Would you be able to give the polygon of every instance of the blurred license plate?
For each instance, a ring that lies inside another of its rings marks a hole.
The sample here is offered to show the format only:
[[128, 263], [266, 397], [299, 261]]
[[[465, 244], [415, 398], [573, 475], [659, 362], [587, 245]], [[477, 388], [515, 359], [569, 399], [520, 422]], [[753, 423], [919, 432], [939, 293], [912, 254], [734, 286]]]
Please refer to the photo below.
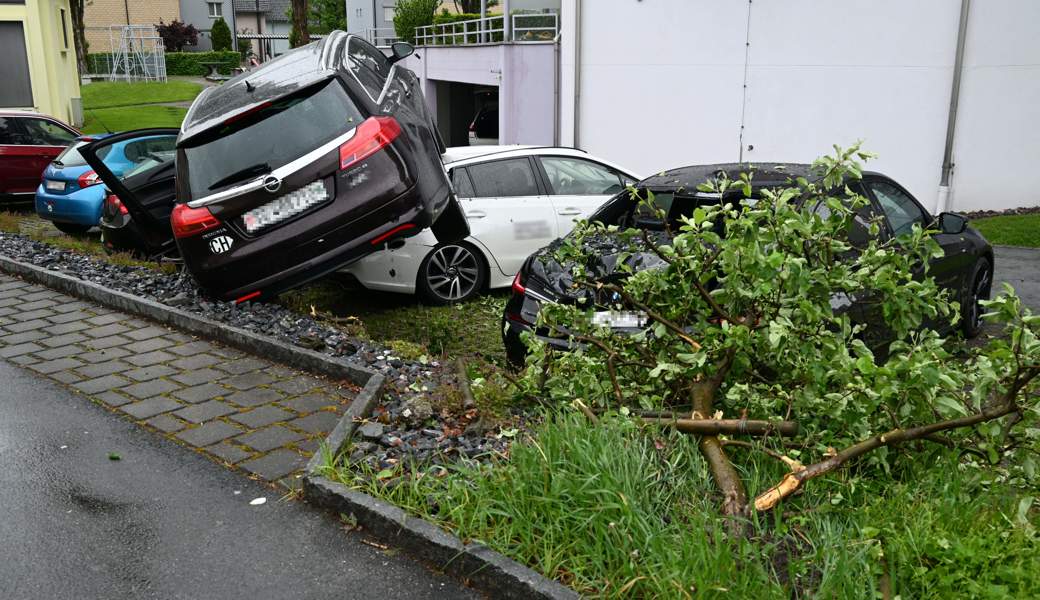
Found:
[[247, 232], [252, 233], [281, 222], [329, 199], [329, 194], [323, 181], [319, 180], [280, 197], [269, 203], [245, 213], [242, 218], [244, 226]]
[[65, 191], [65, 182], [59, 181], [49, 180], [45, 180], [45, 188], [49, 191]]
[[646, 314], [636, 311], [601, 311], [594, 313], [592, 320], [592, 324], [616, 328], [639, 328], [644, 326], [646, 322]]

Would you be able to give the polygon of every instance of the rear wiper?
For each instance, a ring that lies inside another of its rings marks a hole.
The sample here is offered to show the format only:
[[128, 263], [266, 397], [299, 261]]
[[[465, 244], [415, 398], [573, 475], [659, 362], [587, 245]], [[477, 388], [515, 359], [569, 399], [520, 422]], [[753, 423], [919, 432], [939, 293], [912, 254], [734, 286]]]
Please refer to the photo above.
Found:
[[245, 179], [253, 175], [258, 175], [264, 173], [268, 173], [273, 169], [266, 163], [260, 163], [242, 169], [220, 179], [207, 188], [211, 191], [219, 187]]

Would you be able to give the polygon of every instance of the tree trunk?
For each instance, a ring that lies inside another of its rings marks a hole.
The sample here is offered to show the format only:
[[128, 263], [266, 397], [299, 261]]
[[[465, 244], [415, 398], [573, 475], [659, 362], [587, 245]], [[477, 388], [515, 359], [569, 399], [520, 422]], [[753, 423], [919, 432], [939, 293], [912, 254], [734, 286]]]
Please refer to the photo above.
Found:
[[291, 6], [292, 10], [292, 24], [294, 47], [305, 45], [310, 42], [308, 27], [309, 6], [307, 0], [292, 0]]
[[740, 435], [763, 436], [767, 434], [776, 434], [789, 438], [798, 434], [798, 424], [790, 421], [782, 421], [774, 422], [759, 420], [715, 419], [708, 418], [698, 419], [677, 418], [669, 416], [641, 416], [642, 421], [649, 423], [673, 427], [682, 432], [699, 435]]
[[[747, 512], [747, 495], [739, 475], [728, 458], [717, 436], [713, 435], [704, 435], [700, 439], [698, 448], [708, 464], [714, 479], [723, 495], [722, 512], [728, 519], [730, 533], [736, 536], [743, 535], [744, 526], [742, 520]], [[699, 414], [700, 418], [709, 418], [714, 413], [713, 398], [716, 387], [706, 383], [696, 383], [691, 385], [691, 397], [695, 413]]]
[[74, 44], [76, 53], [78, 70], [81, 76], [88, 74], [87, 61], [88, 46], [85, 36], [84, 13], [84, 4], [85, 0], [70, 0], [70, 7]]

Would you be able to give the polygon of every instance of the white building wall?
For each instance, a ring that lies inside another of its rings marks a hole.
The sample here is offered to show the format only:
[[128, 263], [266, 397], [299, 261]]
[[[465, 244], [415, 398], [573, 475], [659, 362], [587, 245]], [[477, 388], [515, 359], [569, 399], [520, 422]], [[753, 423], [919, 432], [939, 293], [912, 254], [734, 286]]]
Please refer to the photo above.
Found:
[[1040, 205], [1040, 170], [1037, 165], [1040, 160], [1040, 3], [1035, 0], [978, 0], [972, 4], [966, 42], [953, 160], [955, 165], [952, 180], [952, 206], [959, 211]]
[[[895, 177], [931, 209], [935, 205], [945, 140], [960, 4], [957, 0], [754, 0], [684, 0], [680, 2], [580, 1], [580, 73], [574, 72], [577, 0], [563, 0], [560, 108], [563, 141], [593, 152], [647, 174], [685, 164], [730, 161], [809, 161], [837, 145], [863, 139], [865, 148], [881, 155], [869, 167]], [[1033, 0], [975, 0], [971, 14], [954, 159], [956, 163], [952, 210], [1040, 205], [1036, 175], [1015, 178], [1011, 173], [1037, 173], [1030, 163], [1040, 155], [1040, 98], [1040, 3]], [[574, 131], [574, 81], [578, 80], [578, 127]], [[993, 188], [994, 173], [1001, 173], [999, 187]]]

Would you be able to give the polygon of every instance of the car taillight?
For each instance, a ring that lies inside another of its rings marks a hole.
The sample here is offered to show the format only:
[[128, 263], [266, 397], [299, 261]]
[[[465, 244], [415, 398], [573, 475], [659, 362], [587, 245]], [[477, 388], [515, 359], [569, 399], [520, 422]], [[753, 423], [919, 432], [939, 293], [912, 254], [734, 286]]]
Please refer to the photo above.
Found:
[[106, 197], [105, 201], [109, 211], [113, 214], [121, 214], [125, 215], [129, 213], [126, 207], [116, 195], [111, 193]]
[[344, 169], [370, 156], [390, 144], [401, 132], [400, 124], [392, 117], [386, 116], [369, 117], [357, 127], [354, 136], [340, 147], [340, 168]]
[[171, 214], [171, 224], [174, 236], [178, 238], [190, 237], [214, 228], [221, 226], [221, 222], [214, 217], [208, 208], [204, 207], [198, 208], [192, 208], [185, 204], [177, 204]]
[[77, 182], [80, 188], [85, 188], [101, 183], [101, 179], [94, 170], [86, 171], [78, 178]]
[[513, 281], [511, 287], [514, 293], [522, 296], [526, 294], [526, 289], [522, 282], [521, 272], [518, 272]]

